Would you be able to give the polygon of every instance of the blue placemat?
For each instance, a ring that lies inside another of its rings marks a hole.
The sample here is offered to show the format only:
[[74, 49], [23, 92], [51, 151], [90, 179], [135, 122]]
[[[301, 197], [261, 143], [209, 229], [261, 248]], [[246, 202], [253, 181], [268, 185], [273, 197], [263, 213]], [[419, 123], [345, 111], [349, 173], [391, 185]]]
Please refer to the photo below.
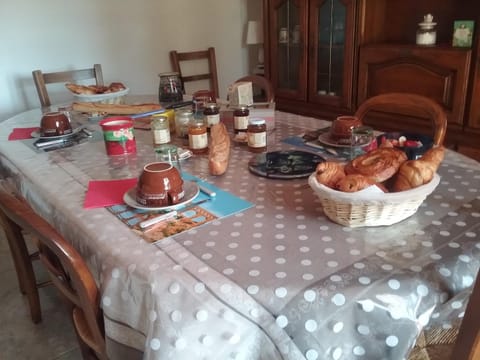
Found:
[[186, 210], [178, 209], [178, 215], [174, 217], [156, 224], [146, 229], [141, 229], [139, 225], [142, 222], [153, 218], [172, 210], [162, 211], [154, 211], [134, 208], [125, 204], [112, 206], [106, 208], [119, 218], [124, 223], [141, 236], [148, 242], [154, 242], [175, 234], [177, 234], [217, 219], [232, 215], [254, 206], [253, 204], [196, 177], [183, 171], [182, 176], [186, 180], [194, 181], [200, 185], [215, 192], [216, 196], [210, 196], [201, 191], [190, 204], [185, 205]]

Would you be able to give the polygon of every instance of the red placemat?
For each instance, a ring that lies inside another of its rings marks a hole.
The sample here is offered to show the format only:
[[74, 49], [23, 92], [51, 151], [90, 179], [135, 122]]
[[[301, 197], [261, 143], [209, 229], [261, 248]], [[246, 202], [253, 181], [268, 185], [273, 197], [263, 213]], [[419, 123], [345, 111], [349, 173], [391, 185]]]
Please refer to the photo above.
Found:
[[88, 209], [122, 204], [124, 203], [123, 198], [124, 194], [130, 189], [136, 186], [137, 178], [133, 178], [129, 179], [109, 180], [93, 180], [89, 182], [84, 202], [84, 208]]
[[31, 132], [38, 131], [40, 127], [29, 127], [27, 128], [14, 128], [10, 134], [8, 138], [9, 141], [16, 140], [21, 140], [30, 139], [32, 138], [31, 134], [33, 133]]

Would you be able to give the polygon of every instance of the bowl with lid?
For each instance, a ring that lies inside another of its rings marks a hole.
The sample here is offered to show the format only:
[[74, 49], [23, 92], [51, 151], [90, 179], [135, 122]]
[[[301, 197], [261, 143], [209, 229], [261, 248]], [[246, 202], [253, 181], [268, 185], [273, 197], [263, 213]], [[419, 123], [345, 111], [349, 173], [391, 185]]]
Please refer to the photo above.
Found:
[[57, 136], [67, 135], [72, 133], [72, 127], [70, 122], [67, 116], [62, 112], [48, 112], [43, 114], [40, 123], [40, 134], [42, 137]]
[[331, 139], [336, 141], [345, 140], [349, 142], [351, 137], [351, 130], [356, 127], [363, 125], [360, 119], [354, 116], [338, 116], [332, 123], [330, 131], [330, 135]]
[[158, 207], [174, 205], [182, 201], [185, 196], [185, 193], [183, 187], [184, 182], [179, 171], [172, 164], [165, 162], [153, 162], [145, 165], [138, 179], [136, 193], [136, 201], [143, 206]]

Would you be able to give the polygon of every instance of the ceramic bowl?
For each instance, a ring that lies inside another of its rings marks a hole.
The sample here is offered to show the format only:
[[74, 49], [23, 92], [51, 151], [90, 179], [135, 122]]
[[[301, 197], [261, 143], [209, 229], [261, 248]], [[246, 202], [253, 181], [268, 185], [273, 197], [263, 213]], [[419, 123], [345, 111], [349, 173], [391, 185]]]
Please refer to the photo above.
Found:
[[138, 180], [136, 194], [136, 201], [143, 206], [148, 206], [157, 207], [174, 205], [182, 201], [185, 195], [183, 188], [183, 179], [182, 179], [179, 171], [173, 166], [166, 162], [155, 162], [145, 165]]
[[40, 132], [41, 136], [45, 137], [52, 136], [58, 136], [70, 134], [72, 133], [72, 127], [70, 122], [68, 118], [64, 113], [60, 112], [49, 112], [43, 114], [41, 119], [40, 126]]
[[338, 116], [332, 123], [330, 131], [330, 136], [333, 140], [348, 139], [351, 137], [351, 128], [362, 126], [362, 122], [357, 117], [353, 116]]
[[433, 146], [433, 137], [425, 135], [416, 133], [404, 132], [389, 132], [378, 136], [377, 139], [378, 146], [381, 146], [383, 139], [394, 140], [395, 144], [402, 136], [409, 142], [404, 142], [403, 146], [397, 145], [394, 146], [404, 151], [410, 160], [414, 160], [420, 157], [429, 149]]

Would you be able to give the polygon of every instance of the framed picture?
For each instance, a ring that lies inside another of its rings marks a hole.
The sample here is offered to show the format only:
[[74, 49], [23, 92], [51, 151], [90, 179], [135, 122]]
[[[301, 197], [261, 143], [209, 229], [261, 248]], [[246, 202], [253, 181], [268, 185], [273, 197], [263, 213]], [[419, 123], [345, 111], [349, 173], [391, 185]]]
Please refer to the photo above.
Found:
[[474, 21], [468, 20], [460, 20], [454, 21], [454, 25], [453, 40], [452, 45], [456, 47], [472, 47], [472, 41], [474, 26]]

